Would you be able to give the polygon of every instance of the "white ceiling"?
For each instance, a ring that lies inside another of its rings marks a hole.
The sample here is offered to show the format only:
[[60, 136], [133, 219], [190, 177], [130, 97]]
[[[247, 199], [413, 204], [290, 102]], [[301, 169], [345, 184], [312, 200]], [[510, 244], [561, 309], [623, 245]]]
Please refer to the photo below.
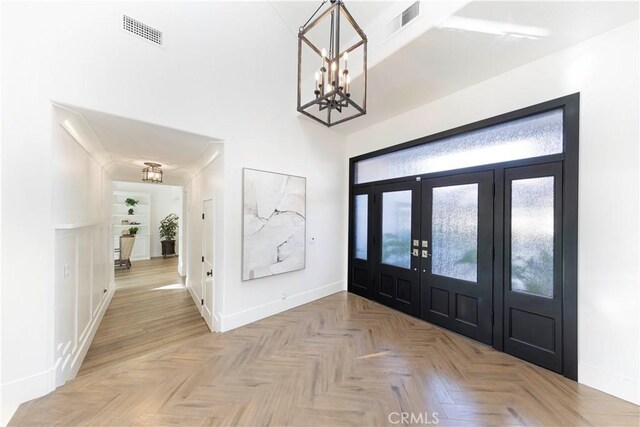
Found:
[[[280, 17], [293, 33], [297, 35], [299, 27], [303, 25], [316, 10], [322, 1], [281, 1], [269, 0], [269, 2]], [[371, 23], [382, 13], [394, 5], [394, 1], [352, 1], [345, 2], [345, 5], [350, 13], [358, 23], [363, 28]], [[322, 11], [327, 8], [328, 3], [323, 6]]]
[[140, 182], [141, 178], [141, 169], [145, 167], [144, 162], [152, 162], [161, 164], [164, 172], [164, 184], [173, 185], [183, 185], [189, 181], [200, 166], [202, 162], [212, 158], [221, 148], [221, 144], [216, 139], [148, 123], [76, 107], [70, 108], [82, 116], [98, 138], [99, 142], [109, 156], [108, 167], [114, 180]]
[[[342, 133], [354, 132], [470, 86], [629, 22], [638, 18], [638, 2], [529, 2], [525, 1], [499, 2], [474, 1], [460, 7], [452, 16], [448, 10], [442, 20], [433, 9], [439, 2], [422, 1], [422, 14], [404, 30], [407, 36], [411, 30], [417, 35], [382, 56], [368, 71], [368, 114], [333, 128]], [[79, 113], [100, 142], [114, 180], [139, 181], [144, 161], [162, 163], [167, 184], [182, 185], [190, 180], [200, 163], [212, 158], [222, 147], [221, 142], [213, 138], [80, 108], [69, 107]], [[370, 50], [379, 45], [380, 53], [394, 45], [394, 41], [381, 38], [387, 17], [397, 16], [397, 11], [411, 2], [351, 1], [346, 6], [371, 39]], [[270, 0], [270, 5], [295, 37], [299, 28], [316, 9], [320, 2], [310, 1], [279, 2]], [[274, 19], [272, 14], [264, 19]]]
[[[638, 2], [586, 2], [515, 1], [509, 2], [475, 1], [462, 8], [450, 18], [432, 27], [369, 70], [367, 115], [335, 127], [338, 132], [350, 133], [364, 128], [503, 73], [507, 71], [600, 34], [638, 18]], [[429, 2], [423, 2], [423, 15], [429, 9]], [[359, 4], [350, 4], [351, 9]]]

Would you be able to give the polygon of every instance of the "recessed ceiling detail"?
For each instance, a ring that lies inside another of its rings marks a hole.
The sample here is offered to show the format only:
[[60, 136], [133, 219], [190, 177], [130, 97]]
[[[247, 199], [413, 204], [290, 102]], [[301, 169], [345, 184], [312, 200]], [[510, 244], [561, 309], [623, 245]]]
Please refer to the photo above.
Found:
[[156, 29], [141, 22], [126, 15], [123, 15], [123, 30], [124, 30], [149, 41], [157, 45], [163, 45], [163, 33]]

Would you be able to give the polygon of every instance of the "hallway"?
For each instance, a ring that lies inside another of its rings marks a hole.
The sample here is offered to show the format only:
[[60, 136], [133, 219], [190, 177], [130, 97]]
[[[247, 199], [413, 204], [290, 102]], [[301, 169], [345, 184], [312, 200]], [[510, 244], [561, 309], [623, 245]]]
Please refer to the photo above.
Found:
[[79, 377], [103, 368], [112, 367], [122, 362], [163, 348], [168, 344], [178, 343], [202, 335], [209, 334], [209, 330], [197, 310], [191, 297], [183, 284], [183, 280], [177, 273], [178, 257], [165, 259], [157, 257], [147, 261], [134, 261], [133, 266], [130, 270], [115, 270], [117, 290], [86, 356], [79, 373]]
[[639, 417], [637, 406], [495, 350], [487, 346], [349, 293], [341, 292], [223, 334], [208, 334], [172, 345], [164, 345], [156, 351], [128, 360], [111, 369], [102, 369], [74, 380], [46, 396], [23, 404], [16, 413], [10, 425], [387, 425], [403, 412], [427, 416], [433, 425], [436, 417], [439, 425], [637, 425]]

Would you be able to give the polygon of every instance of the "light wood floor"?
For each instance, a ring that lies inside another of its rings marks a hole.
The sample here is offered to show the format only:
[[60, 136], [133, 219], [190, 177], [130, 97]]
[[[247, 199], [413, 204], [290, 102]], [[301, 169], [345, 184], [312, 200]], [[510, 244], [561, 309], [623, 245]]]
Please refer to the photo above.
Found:
[[96, 370], [115, 365], [129, 359], [163, 348], [168, 344], [176, 343], [210, 333], [183, 283], [183, 279], [177, 273], [177, 258], [155, 258], [148, 261], [133, 262], [131, 270], [116, 270], [116, 283], [117, 289], [90, 347], [78, 375], [83, 376]]
[[350, 425], [389, 425], [397, 421], [400, 412], [411, 413], [433, 424], [436, 416], [440, 425], [532, 425], [567, 426], [582, 425], [639, 426], [638, 407], [457, 335], [354, 295], [342, 292], [223, 334], [205, 334], [82, 376], [46, 396], [22, 405], [12, 420], [11, 425]]

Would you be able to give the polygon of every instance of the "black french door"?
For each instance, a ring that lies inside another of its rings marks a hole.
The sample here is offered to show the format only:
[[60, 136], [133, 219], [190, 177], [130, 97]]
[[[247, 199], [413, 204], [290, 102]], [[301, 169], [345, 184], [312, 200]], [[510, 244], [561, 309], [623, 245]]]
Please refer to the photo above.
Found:
[[420, 259], [419, 254], [421, 195], [419, 181], [406, 182], [376, 186], [374, 191], [373, 262], [373, 298], [377, 301], [396, 309], [415, 316], [419, 315], [420, 276], [419, 269]]
[[420, 318], [488, 344], [492, 344], [492, 332], [493, 202], [493, 171], [423, 180], [422, 188], [421, 291], [421, 303]]
[[[372, 291], [372, 298], [388, 306], [429, 321], [488, 344], [492, 343], [492, 305], [493, 171], [424, 180], [373, 186], [372, 248], [370, 257], [360, 256], [352, 264], [352, 290], [364, 296]], [[371, 209], [363, 205], [371, 193], [358, 193], [354, 195], [356, 237], [362, 236], [365, 225], [360, 216]], [[365, 257], [372, 265], [372, 282], [367, 281]], [[353, 250], [362, 254], [366, 245], [361, 241]]]
[[506, 352], [557, 372], [562, 372], [562, 265], [562, 162], [505, 169], [504, 286], [504, 348]]
[[[501, 299], [502, 347], [505, 352], [562, 373], [562, 162], [504, 169], [499, 187], [505, 192], [495, 205], [494, 170], [373, 186], [353, 192], [354, 217], [351, 225], [355, 235], [352, 251], [350, 290], [386, 305], [487, 344], [493, 345], [494, 305], [494, 288], [503, 289]], [[504, 252], [496, 262], [501, 265], [503, 283], [494, 283], [495, 236], [502, 236], [500, 242]], [[496, 208], [505, 220], [502, 229], [494, 230]]]

